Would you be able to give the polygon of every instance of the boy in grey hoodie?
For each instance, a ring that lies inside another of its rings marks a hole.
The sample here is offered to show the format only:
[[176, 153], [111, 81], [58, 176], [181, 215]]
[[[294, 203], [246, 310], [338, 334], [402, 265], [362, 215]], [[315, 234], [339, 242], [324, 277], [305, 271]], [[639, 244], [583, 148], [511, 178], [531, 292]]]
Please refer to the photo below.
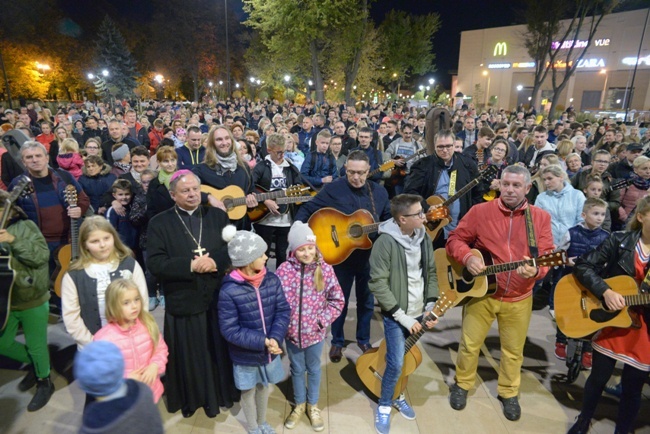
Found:
[[424, 230], [425, 215], [421, 205], [422, 198], [418, 195], [403, 194], [394, 197], [390, 204], [392, 218], [379, 226], [380, 235], [374, 243], [370, 258], [370, 278], [369, 287], [380, 305], [384, 319], [384, 328], [386, 343], [386, 367], [383, 374], [381, 394], [378, 408], [375, 415], [375, 427], [378, 433], [385, 434], [389, 433], [391, 406], [396, 408], [406, 419], [415, 420], [415, 413], [402, 394], [392, 400], [396, 385], [401, 373], [403, 364], [406, 338], [411, 334], [419, 332], [423, 327], [432, 328], [438, 320], [421, 323], [424, 311], [430, 312], [438, 293], [438, 285], [433, 256], [432, 243]]

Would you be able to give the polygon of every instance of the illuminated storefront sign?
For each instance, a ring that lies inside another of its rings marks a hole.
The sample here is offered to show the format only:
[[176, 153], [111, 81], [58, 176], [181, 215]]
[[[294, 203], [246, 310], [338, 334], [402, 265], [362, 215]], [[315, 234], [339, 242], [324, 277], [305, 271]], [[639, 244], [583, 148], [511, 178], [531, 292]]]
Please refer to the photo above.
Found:
[[630, 66], [641, 65], [645, 64], [646, 66], [650, 66], [650, 55], [643, 57], [637, 59], [637, 57], [627, 57], [623, 59], [622, 58], [622, 63]]
[[509, 63], [490, 63], [492, 64], [488, 64], [488, 69], [507, 69], [511, 68], [512, 65]]
[[[573, 48], [584, 48], [588, 46], [588, 41], [584, 40], [567, 40], [565, 41], [556, 41], [552, 42], [551, 47], [554, 50], [563, 50]], [[609, 38], [594, 39], [594, 46], [599, 47], [609, 46], [611, 42]]]
[[493, 52], [493, 56], [495, 57], [499, 56], [503, 56], [507, 55], [507, 43], [505, 42], [497, 42], [495, 45]]
[[[582, 59], [577, 63], [577, 68], [605, 68], [605, 62], [603, 58], [591, 58], [589, 59]], [[557, 60], [554, 64], [554, 68], [558, 69], [563, 68], [567, 68], [567, 62], [561, 60]], [[568, 65], [570, 68], [573, 64], [573, 61], [569, 61]], [[551, 62], [547, 62], [547, 67]]]
[[534, 68], [535, 66], [535, 62], [519, 62], [517, 63], [513, 63], [512, 66], [514, 68]]

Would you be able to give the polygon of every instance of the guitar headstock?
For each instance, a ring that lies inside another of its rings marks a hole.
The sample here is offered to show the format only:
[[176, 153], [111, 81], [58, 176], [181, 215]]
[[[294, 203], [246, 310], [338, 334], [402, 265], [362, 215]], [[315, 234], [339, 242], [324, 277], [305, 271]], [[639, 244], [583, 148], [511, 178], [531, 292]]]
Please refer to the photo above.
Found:
[[426, 217], [427, 221], [433, 221], [445, 219], [450, 219], [450, 212], [448, 207], [444, 206], [431, 206], [426, 213]]
[[77, 191], [74, 185], [70, 184], [65, 187], [64, 192], [64, 196], [66, 201], [70, 207], [76, 207], [77, 205], [78, 198]]
[[396, 165], [396, 164], [394, 160], [390, 160], [386, 162], [379, 166], [380, 167], [373, 172], [383, 172], [394, 169]]
[[565, 250], [562, 250], [548, 254], [537, 257], [535, 260], [537, 266], [557, 266], [564, 265], [568, 264], [568, 256]]
[[288, 187], [285, 191], [285, 193], [287, 197], [292, 197], [301, 196], [309, 192], [310, 190], [311, 189], [307, 186], [303, 185], [296, 185]]
[[33, 192], [33, 187], [31, 183], [31, 179], [26, 176], [21, 176], [21, 177], [12, 190], [9, 196], [5, 202], [5, 204], [12, 204], [20, 197], [25, 197]]
[[498, 171], [497, 167], [493, 165], [488, 165], [485, 169], [480, 172], [479, 177], [480, 179], [485, 180], [490, 180], [497, 175]]
[[435, 304], [432, 310], [433, 314], [440, 318], [445, 314], [447, 310], [455, 306], [456, 305], [457, 295], [454, 291], [449, 291], [442, 294]]

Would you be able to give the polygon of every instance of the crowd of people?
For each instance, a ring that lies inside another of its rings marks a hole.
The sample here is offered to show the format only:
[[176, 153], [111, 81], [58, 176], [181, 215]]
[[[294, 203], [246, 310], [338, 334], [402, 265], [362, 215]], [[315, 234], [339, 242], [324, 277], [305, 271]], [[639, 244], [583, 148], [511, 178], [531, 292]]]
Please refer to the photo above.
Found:
[[[489, 251], [494, 264], [521, 261], [561, 249], [568, 251], [568, 266], [549, 268], [525, 262], [513, 271], [497, 274], [496, 293], [470, 300], [463, 308], [461, 338], [449, 400], [452, 409], [463, 410], [476, 379], [479, 353], [493, 321], [498, 321], [501, 349], [497, 394], [507, 420], [520, 419], [519, 389], [525, 342], [534, 302], [547, 305], [554, 319], [553, 293], [560, 278], [571, 272], [611, 309], [622, 309], [625, 301], [602, 279], [622, 274], [634, 277], [644, 292], [650, 249], [650, 128], [605, 118], [597, 122], [579, 122], [571, 110], [554, 122], [523, 110], [479, 112], [465, 105], [449, 113], [444, 128], [427, 120], [426, 110], [397, 104], [337, 105], [248, 100], [243, 97], [206, 105], [152, 101], [144, 105], [89, 103], [61, 106], [54, 112], [35, 103], [13, 110], [0, 107], [0, 198], [5, 204], [11, 191], [28, 183], [32, 190], [17, 196], [6, 227], [0, 229], [0, 246], [9, 253], [16, 276], [7, 324], [0, 334], [0, 353], [25, 364], [28, 372], [18, 387], [24, 391], [37, 387], [28, 411], [43, 408], [54, 393], [47, 344], [48, 313], [58, 313], [79, 348], [74, 370], [87, 396], [83, 424], [88, 431], [129, 426], [130, 413], [119, 410], [135, 406], [158, 427], [161, 421], [153, 406], [164, 394], [167, 410], [190, 418], [201, 407], [209, 418], [240, 401], [249, 433], [275, 433], [265, 417], [271, 385], [286, 378], [279, 355], [289, 355], [294, 406], [284, 425], [291, 430], [305, 414], [315, 432], [326, 428], [319, 408], [320, 360], [330, 326], [329, 361], [340, 363], [346, 349], [344, 330], [352, 288], [356, 291], [356, 343], [363, 354], [371, 350], [370, 331], [376, 298], [381, 311], [387, 348], [385, 370], [374, 422], [378, 433], [389, 433], [392, 407], [408, 420], [416, 418], [412, 406], [394, 389], [401, 373], [406, 337], [435, 327], [437, 320], [430, 315], [440, 294], [433, 249], [440, 248], [475, 275], [483, 272], [487, 264], [470, 249]], [[593, 370], [586, 385], [582, 412], [570, 433], [587, 433], [599, 398], [618, 360], [624, 364], [617, 432], [630, 433], [640, 406], [641, 388], [650, 371], [646, 309], [640, 307], [641, 329], [603, 329], [582, 352], [581, 367]], [[378, 225], [371, 250], [356, 249], [338, 264], [328, 264], [318, 248], [310, 218], [325, 207], [347, 216], [364, 209]], [[473, 182], [478, 185], [447, 205], [449, 222], [430, 239], [430, 196], [448, 199]], [[281, 201], [264, 194], [297, 186], [314, 192], [299, 203]], [[57, 252], [71, 242], [78, 251], [69, 264], [57, 264]], [[558, 329], [554, 356], [563, 361], [567, 356], [567, 337]], [[165, 309], [162, 333], [149, 312]], [[239, 198], [221, 196], [219, 191], [235, 187]], [[61, 272], [60, 299], [51, 284]], [[275, 258], [275, 272], [265, 266], [270, 256]], [[21, 327], [26, 344], [15, 341]], [[496, 175], [484, 176], [490, 166]]]

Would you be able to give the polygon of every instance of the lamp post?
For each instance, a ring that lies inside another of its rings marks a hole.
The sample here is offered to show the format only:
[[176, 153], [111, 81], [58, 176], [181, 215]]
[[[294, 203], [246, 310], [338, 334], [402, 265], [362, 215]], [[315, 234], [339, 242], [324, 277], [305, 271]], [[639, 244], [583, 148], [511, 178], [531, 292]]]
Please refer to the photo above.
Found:
[[605, 110], [607, 86], [608, 78], [608, 74], [606, 69], [600, 69], [602, 70], [598, 73], [605, 75], [603, 90], [601, 96], [599, 107]]
[[291, 79], [291, 76], [287, 74], [284, 76], [285, 86], [285, 100], [288, 100], [288, 91]]
[[485, 97], [485, 107], [489, 106], [488, 105], [489, 95], [490, 81], [491, 77], [486, 69], [482, 72], [483, 76], [487, 77], [487, 83]]

